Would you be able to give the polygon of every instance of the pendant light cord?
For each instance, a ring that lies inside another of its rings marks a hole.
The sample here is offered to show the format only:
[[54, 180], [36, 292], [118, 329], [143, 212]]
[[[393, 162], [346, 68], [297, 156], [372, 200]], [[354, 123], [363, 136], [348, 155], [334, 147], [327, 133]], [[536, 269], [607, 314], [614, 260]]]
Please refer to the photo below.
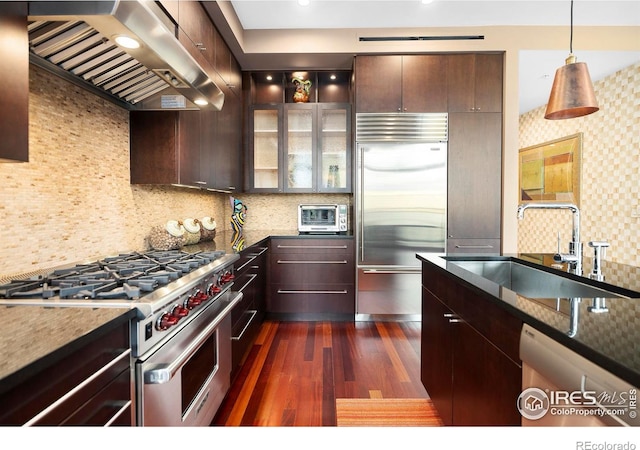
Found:
[[572, 46], [573, 38], [573, 4], [574, 4], [573, 0], [571, 0], [570, 19], [570, 54], [573, 54], [573, 44]]

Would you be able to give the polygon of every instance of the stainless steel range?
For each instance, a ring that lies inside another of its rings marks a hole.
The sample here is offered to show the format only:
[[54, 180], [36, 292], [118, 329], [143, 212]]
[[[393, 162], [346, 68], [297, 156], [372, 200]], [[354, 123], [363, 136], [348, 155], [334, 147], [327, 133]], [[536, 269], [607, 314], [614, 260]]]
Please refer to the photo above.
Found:
[[136, 413], [136, 424], [161, 426], [178, 425], [209, 425], [230, 384], [231, 355], [230, 312], [242, 297], [241, 293], [232, 291], [234, 276], [234, 263], [240, 256], [219, 251], [189, 253], [182, 251], [156, 251], [144, 253], [128, 253], [83, 264], [76, 264], [20, 280], [8, 280], [0, 286], [0, 304], [66, 307], [117, 308], [135, 308], [138, 314], [131, 327], [132, 356], [135, 369]]

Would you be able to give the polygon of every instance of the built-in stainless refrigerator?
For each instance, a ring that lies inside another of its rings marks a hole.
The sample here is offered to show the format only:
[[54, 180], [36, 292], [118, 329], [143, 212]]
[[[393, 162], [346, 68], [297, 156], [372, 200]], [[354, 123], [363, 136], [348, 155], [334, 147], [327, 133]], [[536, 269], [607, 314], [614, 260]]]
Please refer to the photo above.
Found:
[[419, 320], [421, 312], [421, 284], [420, 265], [415, 253], [444, 253], [446, 248], [447, 157], [448, 113], [411, 114], [407, 113], [387, 114], [356, 114], [356, 156], [355, 231], [357, 247], [357, 267], [356, 320]]

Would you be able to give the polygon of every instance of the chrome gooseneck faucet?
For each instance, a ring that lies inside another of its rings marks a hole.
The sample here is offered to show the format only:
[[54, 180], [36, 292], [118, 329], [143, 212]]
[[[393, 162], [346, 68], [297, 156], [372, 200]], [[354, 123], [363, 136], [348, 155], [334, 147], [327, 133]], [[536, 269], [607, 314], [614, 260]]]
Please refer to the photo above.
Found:
[[527, 203], [518, 205], [517, 211], [518, 219], [522, 220], [524, 217], [524, 211], [527, 209], [569, 209], [573, 214], [572, 240], [569, 244], [569, 253], [565, 254], [561, 253], [558, 247], [558, 253], [554, 256], [554, 260], [558, 262], [567, 262], [574, 273], [578, 275], [582, 275], [583, 268], [582, 259], [582, 245], [580, 241], [580, 213], [579, 209], [575, 204], [567, 203]]

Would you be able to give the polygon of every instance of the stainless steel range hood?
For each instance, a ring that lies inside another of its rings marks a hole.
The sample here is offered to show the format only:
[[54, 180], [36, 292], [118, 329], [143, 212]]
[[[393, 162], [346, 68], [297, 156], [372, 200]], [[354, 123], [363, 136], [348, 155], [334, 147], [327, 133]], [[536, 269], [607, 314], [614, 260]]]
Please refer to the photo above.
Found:
[[[206, 109], [221, 110], [224, 102], [224, 95], [208, 74], [176, 39], [176, 26], [153, 0], [101, 0], [96, 1], [43, 1], [29, 2], [29, 34], [31, 61], [55, 72], [102, 95], [131, 110], [186, 109]], [[121, 47], [114, 42], [117, 36], [128, 36], [140, 42], [140, 47], [132, 49]], [[208, 102], [201, 106], [201, 100]]]

